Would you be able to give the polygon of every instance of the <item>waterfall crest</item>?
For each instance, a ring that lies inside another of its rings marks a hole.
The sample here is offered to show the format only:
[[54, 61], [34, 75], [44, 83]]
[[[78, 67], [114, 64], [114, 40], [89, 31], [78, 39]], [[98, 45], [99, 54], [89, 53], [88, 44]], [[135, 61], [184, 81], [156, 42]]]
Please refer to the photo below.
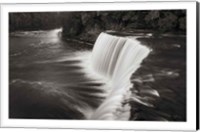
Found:
[[141, 45], [140, 42], [135, 39], [131, 39], [123, 37], [119, 37], [111, 35], [105, 33], [101, 33], [97, 39], [94, 46], [92, 53], [92, 67], [95, 72], [108, 80], [107, 84], [108, 83], [111, 88], [110, 92], [105, 100], [94, 112], [89, 118], [93, 120], [128, 120], [130, 117], [130, 107], [128, 103], [124, 102], [129, 99], [131, 95], [130, 89], [133, 85], [130, 81], [131, 75], [139, 68], [142, 61], [147, 57], [151, 50], [145, 46]]

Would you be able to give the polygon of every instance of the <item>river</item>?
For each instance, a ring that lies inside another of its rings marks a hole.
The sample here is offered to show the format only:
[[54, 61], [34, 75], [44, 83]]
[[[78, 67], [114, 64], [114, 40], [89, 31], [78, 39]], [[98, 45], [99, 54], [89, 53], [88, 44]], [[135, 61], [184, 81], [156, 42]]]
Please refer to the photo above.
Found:
[[[90, 67], [90, 59], [92, 52], [93, 45], [88, 45], [83, 42], [75, 41], [64, 41], [58, 36], [62, 29], [55, 29], [57, 30], [41, 31], [24, 31], [11, 33], [9, 37], [9, 118], [15, 118], [38, 119], [85, 119], [85, 115], [90, 115], [103, 101], [106, 98], [109, 88], [105, 87], [105, 80], [95, 74]], [[142, 102], [134, 101], [130, 101], [131, 109], [131, 113], [130, 120], [149, 121], [186, 121], [186, 37], [179, 35], [164, 35], [160, 37], [149, 37], [148, 34], [139, 33], [124, 35], [130, 37], [140, 36], [137, 38], [141, 43], [151, 48], [153, 50], [150, 54], [144, 61], [139, 69], [131, 76], [131, 82], [135, 85], [132, 89], [133, 96], [137, 97]]]

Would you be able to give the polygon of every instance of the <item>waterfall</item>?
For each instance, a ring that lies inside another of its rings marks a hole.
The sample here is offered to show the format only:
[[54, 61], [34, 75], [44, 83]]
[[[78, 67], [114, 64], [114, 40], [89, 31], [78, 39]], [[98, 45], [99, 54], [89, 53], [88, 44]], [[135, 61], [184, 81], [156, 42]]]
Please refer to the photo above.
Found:
[[147, 57], [150, 52], [150, 49], [143, 45], [137, 40], [124, 37], [120, 37], [111, 35], [105, 33], [101, 33], [97, 39], [94, 46], [92, 53], [92, 67], [95, 72], [103, 77], [107, 79], [107, 84], [112, 88], [104, 102], [99, 106], [89, 118], [89, 119], [94, 120], [128, 120], [130, 117], [130, 108], [129, 104], [124, 102], [130, 98], [131, 94], [130, 87], [131, 89], [133, 84], [130, 81], [131, 75], [139, 68], [142, 61]]

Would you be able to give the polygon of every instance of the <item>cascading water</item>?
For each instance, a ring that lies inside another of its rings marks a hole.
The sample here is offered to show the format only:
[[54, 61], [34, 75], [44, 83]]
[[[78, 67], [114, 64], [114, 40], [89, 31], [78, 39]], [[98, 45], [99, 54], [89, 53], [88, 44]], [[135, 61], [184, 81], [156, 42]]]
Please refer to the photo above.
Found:
[[[140, 34], [134, 33], [129, 34], [125, 33], [119, 33], [123, 35], [131, 35], [127, 37], [118, 37], [104, 33], [100, 34], [91, 52], [92, 45], [88, 46], [83, 42], [75, 41], [64, 41], [59, 37], [62, 29], [56, 29], [47, 31], [19, 31], [9, 34], [9, 118], [46, 119], [71, 119], [108, 120], [143, 120], [150, 121], [155, 120], [185, 121], [185, 75], [185, 48], [186, 42], [185, 37], [177, 37], [148, 38], [144, 33]], [[140, 37], [141, 42], [147, 43], [154, 51], [148, 58], [146, 62], [140, 67], [141, 62], [149, 54], [150, 49], [141, 44], [136, 38], [136, 36]], [[109, 32], [115, 34], [117, 32]], [[129, 103], [131, 106], [131, 113], [130, 108]]]
[[142, 61], [147, 57], [151, 50], [145, 46], [141, 45], [140, 42], [135, 39], [129, 39], [129, 38], [113, 36], [105, 33], [101, 33], [96, 41], [92, 54], [92, 67], [95, 72], [108, 80], [107, 83], [111, 88], [110, 92], [105, 100], [94, 112], [89, 118], [93, 120], [128, 120], [130, 117], [130, 108], [129, 104], [123, 103], [130, 98], [131, 93], [130, 89], [133, 85], [130, 81], [131, 75], [139, 68]]

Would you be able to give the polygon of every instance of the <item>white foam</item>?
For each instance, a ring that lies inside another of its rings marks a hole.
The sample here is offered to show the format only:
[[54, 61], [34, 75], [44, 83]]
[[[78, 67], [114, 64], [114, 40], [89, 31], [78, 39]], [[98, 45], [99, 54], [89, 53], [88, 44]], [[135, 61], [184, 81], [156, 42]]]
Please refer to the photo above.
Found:
[[[143, 45], [135, 38], [120, 37], [109, 35], [105, 33], [101, 33], [97, 39], [92, 53], [92, 68], [94, 72], [100, 75], [108, 80], [107, 82], [112, 88], [109, 94], [105, 100], [91, 116], [89, 119], [96, 120], [116, 120], [114, 119], [123, 120], [128, 120], [130, 117], [130, 106], [121, 104], [126, 100], [130, 99], [131, 93], [130, 89], [133, 85], [130, 81], [131, 76], [139, 67], [144, 58], [146, 58], [150, 52], [150, 49]], [[150, 105], [135, 98], [133, 99], [137, 101], [146, 105]]]

